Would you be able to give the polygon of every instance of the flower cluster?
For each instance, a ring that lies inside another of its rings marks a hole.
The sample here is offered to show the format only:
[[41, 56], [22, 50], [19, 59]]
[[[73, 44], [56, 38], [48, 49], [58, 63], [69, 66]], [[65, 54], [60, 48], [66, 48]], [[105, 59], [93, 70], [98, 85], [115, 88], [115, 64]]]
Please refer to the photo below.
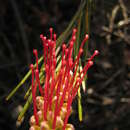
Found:
[[[81, 84], [89, 68], [93, 65], [93, 61], [92, 61], [95, 56], [99, 54], [97, 50], [95, 50], [94, 54], [90, 57], [88, 61], [80, 73], [78, 70], [79, 62], [81, 56], [83, 52], [83, 47], [85, 43], [88, 39], [88, 35], [86, 34], [80, 46], [79, 51], [75, 59], [76, 60], [73, 60], [72, 55], [74, 44], [75, 43], [76, 45], [76, 34], [77, 30], [73, 28], [72, 36], [69, 42], [69, 45], [63, 44], [62, 47], [61, 66], [57, 73], [56, 70], [56, 66], [57, 62], [55, 48], [56, 50], [56, 36], [55, 32], [53, 35], [53, 30], [54, 29], [50, 28], [50, 37], [48, 40], [45, 36], [41, 35], [40, 35], [43, 45], [44, 62], [45, 74], [45, 81], [44, 86], [41, 86], [39, 75], [38, 61], [38, 57], [37, 50], [33, 50], [33, 52], [36, 58], [36, 66], [35, 70], [33, 64], [30, 65], [30, 66], [32, 73], [32, 92], [33, 106], [34, 114], [30, 119], [30, 126], [31, 124], [30, 130], [74, 130], [74, 129], [73, 125], [69, 124], [67, 124], [68, 122], [69, 115], [71, 114], [72, 110], [71, 106], [72, 102], [76, 95], [79, 87]], [[37, 91], [37, 87], [40, 93], [40, 97], [36, 95]]]

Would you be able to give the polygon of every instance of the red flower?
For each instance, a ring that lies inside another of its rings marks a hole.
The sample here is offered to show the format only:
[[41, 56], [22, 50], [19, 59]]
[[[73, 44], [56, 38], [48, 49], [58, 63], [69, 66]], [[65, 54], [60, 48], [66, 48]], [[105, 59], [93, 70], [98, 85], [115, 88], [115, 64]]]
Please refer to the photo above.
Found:
[[[54, 29], [50, 28], [50, 39], [47, 39], [44, 35], [40, 35], [41, 40], [42, 38], [43, 46], [44, 61], [45, 73], [45, 77], [44, 90], [40, 83], [39, 73], [38, 62], [38, 57], [37, 50], [34, 50], [33, 52], [36, 58], [36, 66], [37, 64], [35, 71], [32, 63], [30, 67], [32, 71], [32, 92], [33, 104], [35, 121], [35, 125], [40, 128], [44, 129], [46, 125], [46, 129], [49, 128], [54, 130], [58, 127], [57, 124], [61, 127], [61, 129], [65, 130], [71, 110], [71, 106], [72, 102], [76, 95], [79, 87], [81, 84], [88, 70], [93, 64], [93, 58], [99, 53], [96, 49], [95, 51], [86, 64], [81, 72], [77, 72], [79, 63], [80, 56], [82, 55], [83, 51], [83, 47], [85, 43], [88, 39], [88, 35], [86, 34], [84, 39], [83, 40], [79, 49], [79, 50], [78, 54], [74, 62], [72, 57], [73, 47], [75, 43], [77, 30], [73, 29], [72, 37], [70, 40], [68, 47], [64, 44], [62, 45], [62, 49], [61, 66], [58, 72], [56, 72], [56, 61], [57, 63], [55, 50], [56, 48], [56, 34], [53, 34], [53, 30]], [[38, 109], [36, 99], [36, 97], [37, 85], [42, 98], [43, 96], [42, 103], [42, 107], [40, 107], [40, 113], [42, 113], [41, 118], [39, 118], [38, 113]], [[47, 120], [51, 113], [52, 119]]]

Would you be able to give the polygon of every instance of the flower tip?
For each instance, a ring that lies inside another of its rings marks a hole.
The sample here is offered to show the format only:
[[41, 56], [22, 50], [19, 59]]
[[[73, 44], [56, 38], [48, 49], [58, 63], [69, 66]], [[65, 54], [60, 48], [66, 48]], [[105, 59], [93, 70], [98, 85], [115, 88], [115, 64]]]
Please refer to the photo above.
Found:
[[99, 53], [98, 49], [97, 51], [96, 49], [94, 52], [95, 55], [98, 55]]
[[39, 74], [39, 70], [37, 68], [35, 71], [36, 74]]
[[67, 56], [69, 50], [67, 49], [69, 48], [65, 49], [65, 56]]
[[53, 28], [51, 26], [49, 30], [51, 33], [53, 30]]
[[54, 32], [53, 38], [54, 36], [54, 40], [56, 40], [56, 36], [57, 36]]
[[83, 53], [83, 49], [81, 48], [80, 47], [79, 53], [82, 54]]
[[72, 39], [72, 41], [75, 41], [76, 40], [76, 36], [73, 36]]
[[93, 61], [88, 61], [88, 65], [91, 66], [93, 65]]
[[87, 33], [85, 36], [85, 40], [86, 40], [90, 37], [89, 36]]
[[62, 46], [63, 51], [64, 50], [66, 49], [66, 45], [64, 43]]
[[70, 43], [70, 47], [72, 48], [74, 43], [72, 40]]
[[30, 64], [30, 68], [33, 69], [33, 64]]
[[77, 29], [75, 27], [73, 30], [74, 35], [77, 31]]
[[44, 35], [43, 37], [43, 34], [40, 34], [40, 38], [43, 39]]
[[36, 56], [37, 54], [37, 50], [35, 49], [33, 49], [33, 52]]
[[43, 40], [45, 41], [47, 39], [44, 35]]
[[49, 39], [47, 40], [49, 45], [51, 44], [51, 40]]

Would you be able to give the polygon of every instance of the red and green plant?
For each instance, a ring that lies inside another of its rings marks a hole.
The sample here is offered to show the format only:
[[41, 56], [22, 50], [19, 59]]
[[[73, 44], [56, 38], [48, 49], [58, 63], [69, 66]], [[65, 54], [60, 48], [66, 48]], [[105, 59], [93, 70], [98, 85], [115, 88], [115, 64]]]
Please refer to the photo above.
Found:
[[[77, 30], [73, 29], [72, 37], [71, 38], [67, 47], [65, 43], [62, 46], [62, 50], [61, 63], [59, 68], [57, 72], [56, 69], [56, 61], [57, 63], [55, 48], [56, 50], [56, 34], [53, 34], [53, 30], [54, 29], [50, 28], [50, 37], [48, 40], [45, 36], [41, 35], [40, 36], [41, 40], [42, 38], [43, 48], [44, 61], [45, 75], [45, 82], [43, 86], [41, 85], [39, 75], [38, 57], [37, 50], [33, 50], [33, 52], [36, 58], [36, 66], [35, 70], [33, 64], [30, 65], [30, 66], [32, 73], [32, 92], [33, 106], [34, 114], [30, 119], [30, 123], [31, 127], [30, 130], [52, 130], [50, 129], [57, 130], [74, 129], [72, 124], [68, 124], [67, 125], [69, 116], [72, 110], [71, 106], [73, 101], [82, 82], [89, 68], [93, 65], [93, 61], [92, 61], [95, 56], [98, 55], [98, 51], [96, 50], [95, 49], [94, 53], [89, 59], [82, 71], [78, 71], [79, 61], [81, 56], [83, 52], [83, 47], [85, 43], [88, 39], [88, 35], [86, 34], [79, 48], [79, 51], [74, 61], [73, 58], [73, 49], [76, 39], [76, 34]], [[39, 90], [40, 96], [36, 96], [37, 90]]]
[[[55, 34], [52, 28], [50, 28], [50, 37], [48, 40], [45, 36], [41, 35], [40, 36], [43, 46], [43, 55], [39, 59], [36, 49], [32, 50], [36, 58], [36, 63], [30, 65], [30, 70], [8, 96], [5, 100], [9, 100], [15, 93], [25, 82], [32, 74], [32, 83], [29, 88], [24, 97], [26, 102], [23, 108], [18, 117], [18, 121], [21, 122], [23, 118], [31, 103], [33, 103], [33, 115], [30, 119], [30, 129], [32, 130], [43, 129], [48, 130], [53, 129], [59, 130], [63, 129], [70, 130], [74, 129], [73, 125], [68, 123], [68, 119], [72, 111], [72, 103], [78, 92], [78, 108], [79, 120], [82, 121], [82, 107], [81, 102], [80, 85], [85, 91], [86, 83], [86, 78], [87, 78], [86, 74], [88, 70], [93, 64], [93, 59], [99, 52], [95, 50], [94, 54], [90, 57], [86, 65], [82, 62], [82, 58], [85, 62], [87, 59], [87, 54], [88, 46], [87, 48], [88, 40], [88, 34], [85, 32], [89, 33], [90, 13], [90, 8], [91, 0], [82, 0], [79, 8], [66, 29], [57, 39]], [[66, 39], [66, 44], [62, 42]], [[73, 28], [72, 37], [71, 35], [71, 31]], [[73, 29], [76, 25], [77, 29]], [[81, 55], [83, 55], [82, 57], [81, 59]], [[62, 43], [62, 48], [61, 46]]]

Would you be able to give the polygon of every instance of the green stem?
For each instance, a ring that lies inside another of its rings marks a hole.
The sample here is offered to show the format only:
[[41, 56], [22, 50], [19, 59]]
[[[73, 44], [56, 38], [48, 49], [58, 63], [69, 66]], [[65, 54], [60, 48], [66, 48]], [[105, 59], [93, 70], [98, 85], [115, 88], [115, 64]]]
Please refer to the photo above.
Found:
[[84, 120], [82, 118], [82, 111], [81, 98], [80, 87], [78, 90], [78, 111], [79, 121], [80, 121]]

